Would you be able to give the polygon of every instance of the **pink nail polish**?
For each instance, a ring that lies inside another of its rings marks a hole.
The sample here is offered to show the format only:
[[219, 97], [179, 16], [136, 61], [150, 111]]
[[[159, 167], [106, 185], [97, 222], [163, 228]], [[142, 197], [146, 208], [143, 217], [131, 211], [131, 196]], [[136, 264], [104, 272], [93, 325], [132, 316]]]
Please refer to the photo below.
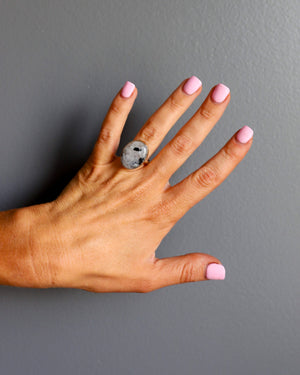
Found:
[[124, 85], [121, 92], [121, 96], [125, 98], [129, 98], [133, 92], [135, 87], [135, 86], [132, 82], [128, 81], [124, 84]]
[[223, 265], [215, 263], [212, 263], [208, 265], [206, 271], [206, 278], [210, 280], [221, 280], [225, 279], [225, 268]]
[[228, 95], [230, 91], [230, 89], [226, 86], [223, 84], [219, 83], [214, 89], [211, 96], [212, 100], [217, 103], [221, 103], [225, 100]]
[[245, 126], [241, 128], [236, 135], [236, 137], [237, 141], [244, 144], [248, 142], [252, 137], [254, 132], [253, 131], [250, 127], [246, 126]]
[[194, 93], [202, 86], [202, 82], [195, 76], [191, 76], [186, 82], [183, 87], [183, 91], [187, 94], [190, 95]]

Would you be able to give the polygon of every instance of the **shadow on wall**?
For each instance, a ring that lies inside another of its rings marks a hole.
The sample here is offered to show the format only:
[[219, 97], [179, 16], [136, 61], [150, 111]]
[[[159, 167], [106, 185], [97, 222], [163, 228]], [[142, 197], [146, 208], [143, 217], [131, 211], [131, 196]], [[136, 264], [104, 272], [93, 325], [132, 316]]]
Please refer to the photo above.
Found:
[[[87, 111], [78, 109], [67, 116], [61, 127], [63, 132], [60, 138], [57, 136], [56, 144], [57, 148], [53, 151], [54, 161], [47, 178], [39, 189], [19, 205], [18, 207], [44, 203], [54, 200], [71, 180], [86, 161], [92, 151], [102, 124], [97, 121], [93, 127], [95, 130], [92, 140], [88, 141], [84, 146], [83, 142], [86, 138], [87, 128]], [[122, 136], [117, 154], [120, 155], [123, 147], [131, 140], [132, 140], [137, 132], [138, 126], [134, 115], [130, 114], [127, 120]], [[101, 117], [104, 119], [105, 114]]]
[[26, 200], [25, 205], [30, 205], [43, 203], [54, 200], [60, 193], [66, 185], [73, 177], [84, 162], [83, 157], [79, 156], [78, 151], [78, 146], [81, 139], [82, 141], [82, 134], [85, 124], [85, 112], [77, 110], [70, 114], [62, 124], [63, 133], [57, 138], [56, 142], [57, 148], [53, 150], [54, 160], [47, 178], [37, 192], [35, 193]]

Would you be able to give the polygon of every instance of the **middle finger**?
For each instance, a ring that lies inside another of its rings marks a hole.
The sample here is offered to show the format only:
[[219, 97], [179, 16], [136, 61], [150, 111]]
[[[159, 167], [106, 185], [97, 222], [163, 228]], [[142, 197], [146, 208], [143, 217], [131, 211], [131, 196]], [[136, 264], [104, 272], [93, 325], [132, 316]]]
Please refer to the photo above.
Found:
[[173, 174], [187, 159], [196, 149], [202, 142], [218, 121], [222, 115], [230, 101], [230, 91], [228, 87], [222, 84], [219, 84], [212, 89], [207, 97], [200, 107], [192, 117], [178, 132], [175, 136], [159, 153], [151, 162], [151, 170], [154, 170], [167, 181]]
[[202, 83], [195, 75], [189, 78], [184, 80], [173, 92], [170, 96], [147, 121], [145, 124], [137, 134], [134, 140], [140, 140], [147, 144], [149, 151], [148, 158], [152, 155], [160, 144], [170, 129], [188, 108], [200, 93], [202, 88]]

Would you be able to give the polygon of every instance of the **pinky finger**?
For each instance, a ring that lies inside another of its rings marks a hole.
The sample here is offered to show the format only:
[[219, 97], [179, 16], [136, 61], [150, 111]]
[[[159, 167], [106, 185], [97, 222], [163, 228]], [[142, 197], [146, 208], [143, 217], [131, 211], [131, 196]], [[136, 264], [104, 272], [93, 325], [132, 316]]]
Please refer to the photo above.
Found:
[[168, 200], [174, 200], [176, 203], [176, 211], [175, 215], [178, 220], [191, 208], [211, 192], [225, 180], [234, 169], [242, 160], [246, 155], [252, 145], [253, 135], [253, 130], [247, 126], [244, 126], [228, 141], [222, 149], [202, 166], [179, 183], [165, 191], [167, 201]]
[[127, 81], [113, 100], [111, 104], [104, 120], [98, 137], [91, 155], [92, 164], [96, 166], [106, 164], [112, 161], [118, 148], [122, 131], [130, 111], [131, 110], [137, 95], [137, 90], [135, 86], [132, 82]]

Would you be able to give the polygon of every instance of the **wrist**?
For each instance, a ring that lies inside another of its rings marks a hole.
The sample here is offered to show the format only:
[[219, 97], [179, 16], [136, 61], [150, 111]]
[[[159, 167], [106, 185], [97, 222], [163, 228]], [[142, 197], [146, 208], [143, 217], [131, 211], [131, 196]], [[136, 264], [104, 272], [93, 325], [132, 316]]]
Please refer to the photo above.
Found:
[[0, 284], [22, 287], [28, 287], [45, 288], [53, 286], [53, 281], [49, 266], [48, 254], [40, 248], [41, 243], [38, 228], [46, 223], [49, 216], [49, 212], [51, 203], [37, 205], [0, 212]]

